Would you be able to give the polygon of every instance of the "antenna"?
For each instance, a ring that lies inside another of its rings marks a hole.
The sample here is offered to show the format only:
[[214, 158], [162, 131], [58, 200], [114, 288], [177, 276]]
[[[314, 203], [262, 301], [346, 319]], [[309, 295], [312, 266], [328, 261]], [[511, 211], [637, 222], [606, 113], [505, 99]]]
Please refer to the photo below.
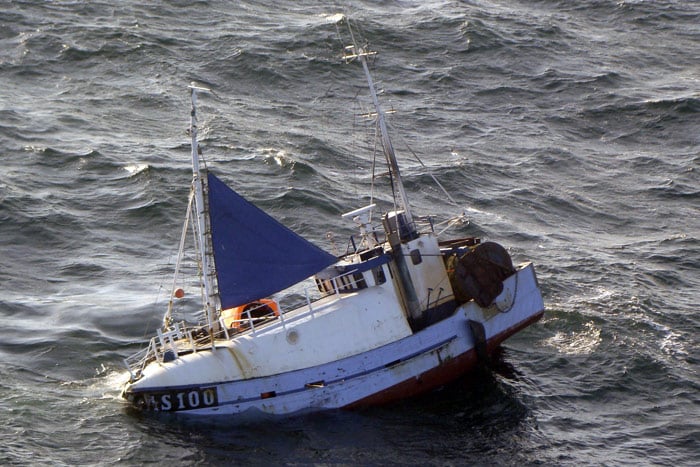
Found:
[[377, 117], [377, 121], [381, 137], [382, 147], [391, 176], [392, 189], [399, 195], [400, 208], [404, 211], [405, 220], [409, 226], [413, 225], [413, 220], [405, 190], [402, 180], [394, 148], [388, 133], [387, 126], [385, 120], [385, 113], [382, 108], [378, 99], [374, 82], [370, 73], [366, 58], [368, 56], [376, 55], [376, 52], [366, 50], [357, 43], [349, 20], [347, 21], [348, 29], [353, 44], [344, 48], [344, 60], [348, 63], [357, 59], [362, 65], [375, 109]]

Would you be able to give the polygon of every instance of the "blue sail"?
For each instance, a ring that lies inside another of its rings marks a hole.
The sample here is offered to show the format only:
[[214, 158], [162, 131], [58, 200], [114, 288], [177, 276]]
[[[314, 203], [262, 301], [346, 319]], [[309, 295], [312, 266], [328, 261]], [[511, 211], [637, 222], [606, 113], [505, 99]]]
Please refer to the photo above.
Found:
[[208, 173], [209, 215], [220, 299], [223, 308], [235, 307], [270, 295], [307, 278], [337, 261], [336, 257], [317, 247], [284, 226], [236, 193], [213, 174]]

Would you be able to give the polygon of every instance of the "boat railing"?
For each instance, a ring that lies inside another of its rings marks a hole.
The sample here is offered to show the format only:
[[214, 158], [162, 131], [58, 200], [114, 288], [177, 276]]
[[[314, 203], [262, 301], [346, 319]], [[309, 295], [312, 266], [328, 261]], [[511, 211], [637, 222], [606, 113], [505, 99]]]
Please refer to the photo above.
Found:
[[149, 357], [156, 355], [156, 349], [152, 347], [155, 345], [155, 338], [152, 338], [149, 342], [148, 347], [144, 348], [136, 353], [124, 359], [124, 363], [130, 374], [130, 381], [135, 381], [140, 375], [143, 369], [149, 361], [154, 359]]
[[[321, 298], [334, 295], [338, 295], [358, 290], [366, 287], [366, 284], [362, 275], [357, 276], [358, 271], [357, 267], [329, 278], [316, 279], [318, 292], [321, 292]], [[310, 301], [307, 289], [307, 300]]]
[[434, 233], [434, 222], [432, 216], [423, 216], [419, 217], [414, 217], [413, 223], [416, 227], [416, 231], [420, 234], [427, 233]]
[[[302, 319], [307, 316], [313, 317], [317, 309], [316, 304], [320, 301], [334, 296], [340, 298], [342, 294], [346, 293], [366, 287], [364, 278], [355, 276], [358, 271], [357, 267], [350, 270], [325, 280], [331, 285], [319, 296], [312, 298], [310, 291], [311, 287], [305, 287], [304, 292], [307, 310], [294, 316], [294, 320]], [[238, 319], [229, 320], [229, 325], [227, 328], [222, 319], [220, 322], [225, 331], [226, 338], [228, 339], [234, 335], [250, 330], [254, 337], [260, 325], [272, 321], [271, 318], [279, 319], [283, 328], [285, 329], [288, 318], [280, 308], [279, 313], [269, 314], [261, 316], [251, 316], [250, 312], [256, 309], [251, 309], [244, 312], [245, 316]]]
[[132, 381], [137, 379], [148, 363], [155, 361], [162, 363], [177, 358], [178, 354], [191, 352], [195, 353], [202, 348], [211, 346], [211, 338], [207, 325], [191, 326], [183, 321], [174, 324], [165, 331], [159, 329], [156, 336], [150, 339], [148, 346], [140, 351], [124, 359], [124, 363], [129, 371]]
[[[193, 326], [182, 321], [174, 324], [166, 330], [157, 330], [157, 335], [150, 339], [148, 346], [140, 351], [124, 359], [125, 365], [129, 371], [132, 381], [137, 379], [148, 363], [155, 361], [162, 363], [176, 358], [183, 353], [196, 352], [200, 349], [211, 347], [211, 336], [208, 326], [204, 325]], [[339, 299], [343, 294], [361, 289], [367, 286], [363, 276], [357, 272], [361, 269], [357, 266], [323, 281], [331, 286], [323, 290], [318, 289], [322, 295], [312, 299], [309, 286], [304, 289], [307, 311], [295, 316], [294, 320], [300, 319], [306, 316], [314, 317], [317, 302], [334, 296]], [[284, 328], [286, 326], [285, 313], [281, 310], [277, 313], [260, 316], [254, 316], [250, 313], [255, 309], [244, 310], [245, 315], [237, 319], [228, 320], [228, 327], [224, 322], [223, 316], [219, 318], [221, 332], [220, 336], [229, 339], [236, 335], [250, 330], [254, 337], [261, 323], [271, 322], [271, 317], [278, 318]]]
[[[294, 320], [309, 316], [313, 317], [316, 310], [314, 305], [318, 302], [329, 297], [335, 296], [339, 298], [341, 294], [360, 289], [364, 287], [364, 279], [355, 277], [358, 269], [352, 269], [343, 273], [326, 280], [331, 286], [319, 296], [312, 298], [310, 291], [311, 287], [305, 287], [304, 292], [307, 311], [294, 316]], [[246, 331], [250, 329], [253, 336], [255, 336], [259, 325], [270, 322], [272, 317], [279, 319], [283, 327], [287, 326], [285, 314], [281, 309], [278, 313], [271, 313], [261, 316], [252, 316], [250, 312], [255, 310], [255, 308], [244, 311], [245, 316], [238, 319], [229, 320], [229, 327], [224, 326], [222, 319], [221, 323], [226, 331], [226, 337]], [[233, 334], [229, 334], [233, 330]]]
[[229, 321], [231, 327], [227, 327], [222, 318], [220, 322], [225, 332], [227, 340], [231, 336], [251, 329], [255, 335], [256, 323], [260, 324], [271, 321], [273, 319], [279, 317], [283, 320], [281, 313], [278, 317], [273, 313], [263, 316], [250, 316], [250, 312], [246, 311], [246, 316], [239, 319], [233, 319]]
[[362, 288], [366, 287], [363, 276], [357, 277], [356, 275], [357, 269], [353, 269], [336, 276], [331, 279], [333, 286], [333, 295], [339, 295], [343, 292], [358, 290]]

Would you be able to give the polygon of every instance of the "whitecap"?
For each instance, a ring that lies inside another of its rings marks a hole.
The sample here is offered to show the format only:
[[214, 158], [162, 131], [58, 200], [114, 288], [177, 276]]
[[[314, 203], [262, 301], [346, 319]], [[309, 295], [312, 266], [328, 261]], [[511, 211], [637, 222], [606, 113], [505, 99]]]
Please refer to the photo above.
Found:
[[272, 148], [262, 148], [260, 151], [267, 162], [268, 161], [274, 162], [277, 166], [282, 167], [293, 166], [295, 162], [293, 159], [285, 150]]
[[108, 368], [103, 365], [96, 370], [96, 376], [81, 382], [70, 382], [69, 385], [77, 383], [84, 387], [84, 396], [90, 400], [97, 399], [121, 400], [120, 393], [120, 388], [129, 380], [130, 376], [126, 368], [119, 370], [112, 368]]
[[344, 20], [346, 16], [342, 13], [336, 13], [334, 14], [321, 14], [318, 16], [322, 19], [324, 24], [335, 24], [340, 22]]
[[569, 355], [585, 355], [593, 353], [597, 349], [601, 342], [601, 329], [592, 322], [589, 321], [583, 325], [585, 328], [579, 331], [568, 332], [558, 332], [553, 336], [545, 341], [545, 345], [555, 348], [558, 352]]
[[123, 167], [130, 175], [135, 175], [143, 172], [147, 170], [149, 166], [148, 165], [148, 164], [141, 163], [141, 164], [134, 163]]

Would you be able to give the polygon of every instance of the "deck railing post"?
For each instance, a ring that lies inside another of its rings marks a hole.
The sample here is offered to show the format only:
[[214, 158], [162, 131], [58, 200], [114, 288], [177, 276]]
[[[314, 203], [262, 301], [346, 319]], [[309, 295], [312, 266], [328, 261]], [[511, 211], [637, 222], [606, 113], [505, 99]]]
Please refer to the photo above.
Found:
[[256, 332], [252, 317], [250, 310], [245, 310], [246, 315], [247, 314], [249, 323], [254, 337], [256, 336]]
[[308, 290], [309, 289], [305, 287], [304, 289], [307, 303], [308, 309], [313, 319], [314, 315], [314, 314], [310, 298]]

